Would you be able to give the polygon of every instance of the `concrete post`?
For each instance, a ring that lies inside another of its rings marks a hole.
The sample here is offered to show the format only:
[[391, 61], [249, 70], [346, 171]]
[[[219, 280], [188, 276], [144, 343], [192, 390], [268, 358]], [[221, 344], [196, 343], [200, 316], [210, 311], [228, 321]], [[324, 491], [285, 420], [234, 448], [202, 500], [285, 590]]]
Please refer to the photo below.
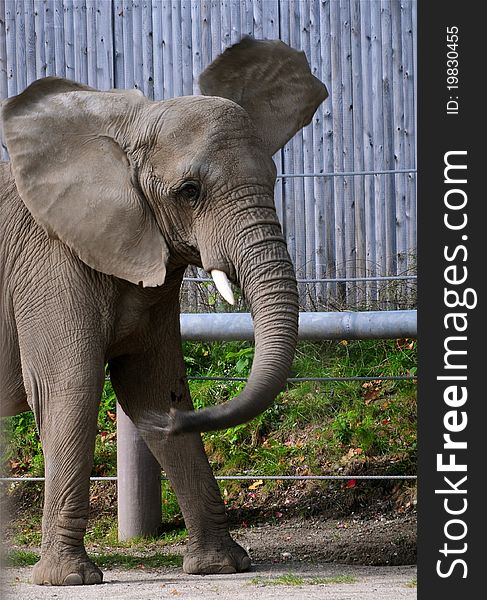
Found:
[[161, 482], [161, 467], [150, 451], [132, 422], [117, 403], [117, 465], [118, 517], [118, 537], [121, 542], [135, 537], [148, 537], [156, 534], [162, 519]]

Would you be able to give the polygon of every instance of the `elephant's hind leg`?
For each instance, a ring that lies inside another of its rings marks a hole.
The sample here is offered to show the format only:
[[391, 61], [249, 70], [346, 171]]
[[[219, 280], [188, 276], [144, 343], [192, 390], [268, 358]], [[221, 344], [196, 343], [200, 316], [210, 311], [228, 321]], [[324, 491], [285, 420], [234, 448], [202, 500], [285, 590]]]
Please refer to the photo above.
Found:
[[[189, 532], [189, 541], [183, 564], [184, 572], [193, 574], [232, 573], [248, 570], [252, 564], [244, 549], [231, 538], [224, 506], [219, 489], [212, 472], [199, 434], [186, 434], [163, 439], [159, 434], [153, 435], [144, 430], [142, 434], [151, 450], [167, 475], [176, 494]], [[148, 410], [167, 411], [173, 406], [185, 409], [193, 409], [185, 376], [182, 357], [177, 350], [170, 356], [161, 356], [155, 351], [149, 355], [126, 357], [116, 360], [111, 366], [111, 377], [117, 397], [127, 415], [137, 424]]]

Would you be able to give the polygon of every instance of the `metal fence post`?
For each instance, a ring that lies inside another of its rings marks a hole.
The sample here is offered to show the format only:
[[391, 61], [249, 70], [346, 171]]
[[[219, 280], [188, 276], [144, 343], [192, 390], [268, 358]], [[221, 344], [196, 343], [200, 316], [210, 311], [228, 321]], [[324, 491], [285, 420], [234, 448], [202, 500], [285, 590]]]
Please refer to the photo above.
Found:
[[136, 537], [152, 536], [156, 534], [162, 519], [161, 484], [161, 467], [150, 451], [132, 422], [117, 403], [117, 458], [118, 526], [118, 536], [120, 541], [126, 540]]

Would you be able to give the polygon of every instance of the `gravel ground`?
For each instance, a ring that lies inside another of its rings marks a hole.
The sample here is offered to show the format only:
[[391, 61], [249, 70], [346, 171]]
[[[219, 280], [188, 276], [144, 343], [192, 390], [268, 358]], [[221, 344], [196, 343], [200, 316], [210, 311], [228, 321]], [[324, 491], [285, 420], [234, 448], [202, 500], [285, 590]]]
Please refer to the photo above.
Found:
[[[250, 552], [253, 563], [252, 572], [235, 575], [194, 576], [183, 574], [181, 567], [152, 569], [140, 567], [133, 569], [104, 569], [104, 584], [100, 586], [46, 588], [29, 584], [32, 567], [4, 569], [2, 578], [4, 583], [2, 600], [98, 600], [106, 596], [115, 600], [154, 600], [162, 598], [221, 600], [255, 600], [256, 595], [262, 600], [280, 599], [379, 600], [416, 599], [416, 519], [414, 513], [366, 518], [291, 520], [277, 524], [264, 523], [245, 528], [235, 529], [232, 533], [235, 539]], [[117, 552], [147, 555], [161, 551], [161, 547], [146, 546], [145, 551], [119, 548]], [[172, 554], [183, 554], [185, 547], [184, 543], [165, 546], [163, 551]], [[113, 548], [91, 548], [99, 552], [111, 552]], [[289, 579], [283, 576], [293, 575], [291, 586]]]
[[[379, 600], [416, 599], [415, 577], [417, 572], [414, 566], [375, 567], [330, 564], [314, 565], [288, 562], [287, 564], [257, 564], [251, 572], [237, 575], [190, 576], [183, 573], [180, 568], [150, 570], [105, 570], [105, 583], [98, 586], [70, 587], [58, 587], [54, 588], [35, 586], [28, 583], [32, 568], [6, 569], [4, 575], [6, 580], [3, 599], [7, 600], [98, 600], [104, 596], [118, 600], [152, 600], [163, 598], [222, 600], [255, 600], [257, 594], [260, 600], [292, 599], [299, 600], [309, 599], [340, 600]], [[301, 585], [277, 585], [279, 578], [290, 573], [302, 579]], [[349, 583], [339, 583], [345, 576], [349, 579]], [[316, 577], [329, 579], [321, 582]], [[274, 585], [268, 584], [274, 580]]]

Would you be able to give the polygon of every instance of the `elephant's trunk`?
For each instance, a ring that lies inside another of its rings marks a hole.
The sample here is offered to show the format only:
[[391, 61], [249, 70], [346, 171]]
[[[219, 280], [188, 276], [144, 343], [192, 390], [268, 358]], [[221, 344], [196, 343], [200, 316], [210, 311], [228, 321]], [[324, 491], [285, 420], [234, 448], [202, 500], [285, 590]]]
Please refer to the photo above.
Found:
[[235, 263], [241, 287], [250, 306], [254, 324], [255, 338], [255, 355], [251, 372], [246, 387], [238, 396], [224, 404], [190, 412], [173, 411], [169, 430], [173, 433], [192, 431], [207, 431], [232, 427], [250, 420], [268, 408], [285, 385], [293, 359], [297, 340], [298, 322], [298, 298], [296, 281], [293, 267], [279, 229], [274, 225], [269, 224], [261, 231], [260, 240], [253, 239], [253, 243], [243, 242], [237, 253], [242, 259]]

